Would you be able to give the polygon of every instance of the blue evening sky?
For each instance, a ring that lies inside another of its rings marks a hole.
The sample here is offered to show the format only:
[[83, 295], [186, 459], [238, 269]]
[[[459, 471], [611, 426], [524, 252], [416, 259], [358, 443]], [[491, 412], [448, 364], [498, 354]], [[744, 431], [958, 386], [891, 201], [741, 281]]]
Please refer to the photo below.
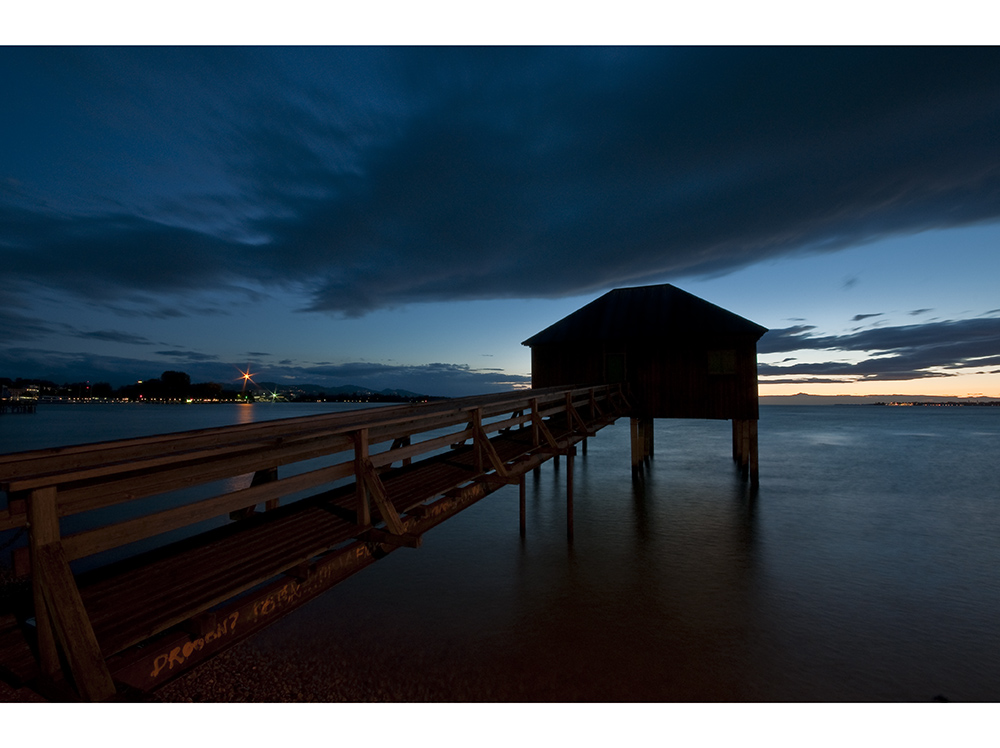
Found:
[[520, 342], [613, 287], [669, 282], [771, 329], [759, 344], [761, 393], [1000, 395], [1000, 147], [1000, 50], [992, 48], [558, 47], [247, 47], [32, 47], [0, 46], [0, 263], [4, 281], [0, 290], [0, 376], [123, 384], [171, 369], [187, 371], [195, 381], [234, 381], [248, 364], [259, 380], [406, 389], [434, 395], [463, 395], [529, 384], [530, 353]]

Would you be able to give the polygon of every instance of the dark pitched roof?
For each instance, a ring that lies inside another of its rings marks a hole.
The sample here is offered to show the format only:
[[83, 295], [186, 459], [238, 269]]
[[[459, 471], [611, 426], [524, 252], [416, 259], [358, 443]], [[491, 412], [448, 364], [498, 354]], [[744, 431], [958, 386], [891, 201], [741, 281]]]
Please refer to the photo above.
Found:
[[616, 289], [609, 292], [521, 343], [527, 346], [552, 343], [629, 339], [633, 338], [656, 339], [672, 339], [722, 335], [752, 336], [755, 341], [767, 332], [766, 328], [708, 302], [669, 284]]

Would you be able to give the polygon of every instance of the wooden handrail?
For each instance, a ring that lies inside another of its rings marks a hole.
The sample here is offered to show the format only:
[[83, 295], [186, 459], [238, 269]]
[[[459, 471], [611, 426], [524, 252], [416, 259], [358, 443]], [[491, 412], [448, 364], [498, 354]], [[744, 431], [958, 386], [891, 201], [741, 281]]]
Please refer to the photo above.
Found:
[[[376, 415], [379, 424], [401, 423], [412, 413], [419, 413], [421, 417], [437, 412], [483, 407], [485, 415], [494, 415], [508, 410], [507, 401], [521, 399], [523, 391], [468, 397], [428, 403], [386, 406], [310, 416], [303, 416], [149, 436], [4, 454], [0, 454], [0, 484], [15, 476], [54, 472], [110, 462], [129, 460], [147, 453], [154, 446], [157, 454], [268, 438], [314, 426], [318, 429], [336, 428], [345, 433], [360, 419], [373, 422], [363, 416]], [[555, 392], [561, 397], [566, 388], [546, 388], [532, 391], [540, 396]]]
[[[42, 488], [57, 488], [57, 513], [63, 517], [262, 470], [344, 452], [352, 453], [341, 463], [265, 484], [220, 494], [177, 507], [67, 536], [67, 555], [72, 560], [258, 504], [355, 476], [353, 434], [365, 423], [368, 448], [423, 433], [460, 426], [464, 429], [478, 412], [483, 436], [530, 423], [545, 429], [543, 419], [566, 412], [568, 405], [610, 400], [607, 389], [596, 394], [589, 388], [550, 388], [424, 404], [365, 409], [186, 432], [0, 456], [0, 482], [10, 495], [21, 496]], [[471, 438], [475, 433], [459, 431], [422, 440], [390, 451], [373, 451], [369, 460], [378, 468], [447, 448], [461, 434]], [[9, 507], [0, 513], [0, 531], [26, 526], [26, 515]], [[485, 419], [498, 417], [517, 410], [523, 414], [482, 423]]]

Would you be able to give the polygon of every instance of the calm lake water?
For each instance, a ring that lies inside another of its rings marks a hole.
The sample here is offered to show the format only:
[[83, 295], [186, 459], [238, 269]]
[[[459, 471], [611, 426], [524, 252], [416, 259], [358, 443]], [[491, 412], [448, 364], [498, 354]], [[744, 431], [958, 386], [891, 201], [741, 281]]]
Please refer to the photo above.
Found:
[[[565, 522], [565, 461], [527, 476], [527, 538], [519, 538], [517, 488], [505, 488], [427, 534], [421, 550], [400, 549], [256, 636], [245, 646], [304, 698], [466, 701], [867, 701], [1000, 701], [1000, 479], [1000, 408], [770, 407], [760, 408], [760, 490], [753, 495], [732, 465], [729, 422], [656, 420], [655, 453], [640, 483], [630, 475], [627, 418], [598, 433], [575, 463], [575, 539], [567, 542]], [[339, 410], [330, 404], [247, 406], [42, 406], [35, 415], [0, 415], [0, 452]]]

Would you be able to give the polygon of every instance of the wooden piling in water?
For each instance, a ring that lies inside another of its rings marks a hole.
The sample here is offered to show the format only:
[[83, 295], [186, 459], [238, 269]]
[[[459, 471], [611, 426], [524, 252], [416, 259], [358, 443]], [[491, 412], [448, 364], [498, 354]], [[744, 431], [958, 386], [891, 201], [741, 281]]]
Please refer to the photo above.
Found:
[[643, 459], [641, 437], [641, 422], [639, 418], [631, 417], [630, 422], [631, 465], [633, 474], [641, 470]]
[[741, 443], [740, 466], [742, 474], [745, 480], [748, 476], [749, 470], [750, 442], [750, 425], [751, 421], [747, 419], [743, 419], [740, 424], [741, 434]]
[[567, 537], [572, 542], [574, 535], [573, 498], [573, 466], [576, 447], [570, 447], [567, 453], [567, 484]]
[[523, 538], [526, 534], [526, 487], [524, 475], [522, 475], [519, 481], [519, 526], [520, 536]]

